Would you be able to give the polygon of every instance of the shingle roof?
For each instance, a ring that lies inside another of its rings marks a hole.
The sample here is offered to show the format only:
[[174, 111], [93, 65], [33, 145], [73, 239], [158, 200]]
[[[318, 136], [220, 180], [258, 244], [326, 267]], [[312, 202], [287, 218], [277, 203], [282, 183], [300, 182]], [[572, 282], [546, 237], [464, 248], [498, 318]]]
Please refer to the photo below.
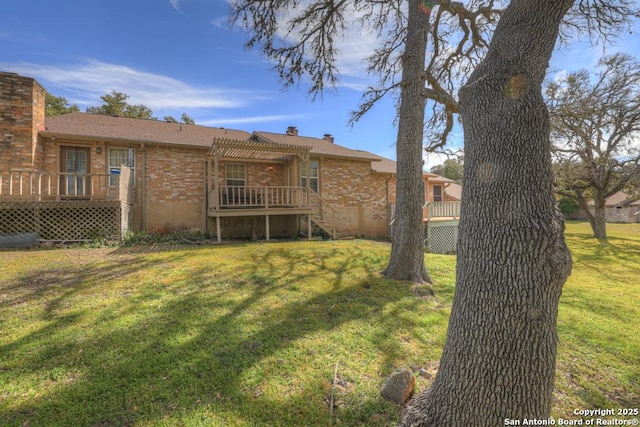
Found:
[[456, 183], [450, 183], [450, 184], [444, 187], [445, 193], [448, 196], [458, 200], [461, 200], [462, 196], [462, 186]]
[[640, 205], [640, 199], [635, 198], [624, 192], [620, 191], [606, 199], [605, 204], [607, 206], [611, 206], [636, 205]]
[[311, 147], [310, 152], [313, 155], [324, 155], [334, 157], [339, 157], [366, 160], [371, 161], [375, 163], [381, 159], [379, 156], [363, 151], [353, 150], [331, 142], [320, 138], [306, 137], [302, 136], [281, 134], [259, 131], [257, 131], [253, 134], [261, 141], [283, 144], [309, 146]]
[[[397, 170], [397, 162], [383, 157], [374, 155], [370, 153], [372, 155], [378, 157], [380, 161], [372, 163], [372, 170], [377, 173], [396, 174]], [[455, 183], [455, 181], [445, 177], [429, 172], [423, 172], [423, 176], [427, 176], [430, 182], [450, 183], [451, 184]]]
[[117, 141], [130, 141], [202, 147], [209, 149], [215, 137], [223, 138], [246, 139], [251, 135], [244, 131], [167, 122], [163, 121], [108, 116], [84, 113], [72, 113], [60, 116], [46, 117], [45, 130], [39, 133], [44, 136], [49, 136]]
[[381, 160], [378, 162], [372, 162], [372, 170], [377, 173], [396, 174], [397, 170], [397, 163], [394, 161], [386, 158], [380, 157]]

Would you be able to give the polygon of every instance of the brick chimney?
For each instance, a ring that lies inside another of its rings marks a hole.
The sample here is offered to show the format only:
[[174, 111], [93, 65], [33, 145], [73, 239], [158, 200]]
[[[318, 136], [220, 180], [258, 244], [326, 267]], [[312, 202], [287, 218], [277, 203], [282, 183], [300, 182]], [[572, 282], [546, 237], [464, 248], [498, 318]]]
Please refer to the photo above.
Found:
[[45, 99], [46, 91], [35, 79], [18, 75], [14, 73], [0, 72], [0, 170], [21, 169], [38, 169], [42, 161], [43, 154], [42, 149], [38, 141], [38, 132], [45, 129]]
[[285, 134], [285, 135], [290, 136], [298, 136], [298, 131], [297, 127], [293, 126], [289, 126], [286, 131]]
[[324, 134], [322, 139], [331, 143], [334, 143], [334, 137], [330, 134]]

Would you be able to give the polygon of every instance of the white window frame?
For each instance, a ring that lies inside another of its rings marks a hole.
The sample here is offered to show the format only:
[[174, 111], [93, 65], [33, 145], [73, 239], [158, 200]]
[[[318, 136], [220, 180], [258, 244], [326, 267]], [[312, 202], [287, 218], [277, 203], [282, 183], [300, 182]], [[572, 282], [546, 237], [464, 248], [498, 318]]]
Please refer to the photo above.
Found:
[[[132, 172], [134, 185], [136, 181], [135, 178], [135, 152], [133, 148], [119, 147], [108, 147], [108, 170], [110, 175], [109, 180], [109, 185], [114, 186], [118, 184], [117, 176], [119, 176], [122, 164], [130, 168]], [[114, 151], [126, 152], [126, 160], [123, 161], [123, 157], [115, 161], [119, 164], [112, 164], [112, 152], [116, 152]], [[111, 174], [116, 171], [118, 173]]]
[[[244, 163], [225, 163], [225, 186], [230, 187], [246, 187], [246, 179], [247, 175], [246, 166]], [[242, 182], [241, 186], [237, 183], [229, 184], [230, 181], [237, 182]], [[240, 172], [240, 171], [242, 176], [240, 179]]]
[[[320, 185], [319, 179], [319, 175], [320, 162], [317, 160], [312, 160], [309, 162], [310, 166], [311, 174], [309, 183], [309, 187], [317, 193], [319, 193]], [[306, 167], [307, 169], [307, 164], [303, 162], [301, 165], [301, 187], [307, 188], [306, 184], [307, 174]]]

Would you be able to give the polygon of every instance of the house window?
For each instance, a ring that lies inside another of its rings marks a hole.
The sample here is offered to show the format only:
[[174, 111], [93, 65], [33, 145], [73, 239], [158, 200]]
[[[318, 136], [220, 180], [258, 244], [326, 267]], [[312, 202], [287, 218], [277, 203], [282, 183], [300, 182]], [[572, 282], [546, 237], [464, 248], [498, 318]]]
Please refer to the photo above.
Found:
[[244, 187], [246, 180], [246, 174], [245, 165], [240, 163], [227, 163], [225, 167], [226, 173], [226, 186], [231, 186]]
[[433, 201], [438, 202], [442, 201], [443, 200], [442, 195], [442, 186], [440, 185], [434, 185], [433, 188]]
[[135, 159], [134, 150], [131, 148], [109, 148], [109, 163], [110, 185], [113, 186], [117, 185], [122, 165], [129, 167], [132, 171], [135, 183]]
[[301, 186], [305, 189], [307, 186], [307, 177], [309, 177], [309, 185], [311, 189], [317, 193], [319, 192], [319, 161], [310, 161], [310, 175], [307, 174], [307, 164], [302, 162], [301, 167]]
[[89, 149], [77, 147], [61, 147], [63, 161], [61, 163], [62, 181], [61, 186], [63, 195], [72, 196], [85, 196], [90, 195], [88, 186], [89, 182], [87, 174], [89, 173]]

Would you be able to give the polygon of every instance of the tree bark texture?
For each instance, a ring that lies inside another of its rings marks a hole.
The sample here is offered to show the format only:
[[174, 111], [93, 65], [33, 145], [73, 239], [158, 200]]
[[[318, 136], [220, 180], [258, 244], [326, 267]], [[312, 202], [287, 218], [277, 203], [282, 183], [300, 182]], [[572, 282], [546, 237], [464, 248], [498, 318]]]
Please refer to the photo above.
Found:
[[587, 200], [580, 194], [577, 200], [581, 210], [584, 214], [589, 222], [595, 238], [603, 240], [607, 240], [606, 225], [606, 214], [605, 210], [606, 200], [601, 190], [596, 189], [594, 199], [593, 214], [590, 209]]
[[430, 389], [414, 398], [406, 412], [401, 426], [503, 426], [506, 419], [546, 419], [550, 413], [557, 343], [556, 320], [562, 286], [571, 271], [571, 257], [564, 241], [564, 220], [555, 203], [551, 165], [548, 113], [542, 98], [541, 87], [556, 39], [560, 22], [574, 0], [514, 0], [505, 10], [497, 27], [486, 57], [460, 92], [460, 112], [464, 128], [465, 152], [461, 221], [459, 230], [456, 289], [446, 342], [437, 375]]
[[602, 191], [596, 189], [594, 200], [594, 210], [593, 219], [590, 218], [590, 222], [595, 238], [603, 240], [607, 240], [606, 225], [606, 200]]
[[402, 74], [398, 131], [396, 146], [397, 156], [396, 210], [392, 248], [389, 263], [383, 273], [386, 277], [398, 280], [407, 280], [417, 283], [431, 282], [424, 265], [424, 230], [422, 209], [424, 202], [424, 196], [422, 176], [423, 161], [422, 154], [426, 99], [423, 94], [424, 84], [424, 70], [429, 16], [419, 10], [420, 0], [409, 0], [406, 46], [402, 59]]

